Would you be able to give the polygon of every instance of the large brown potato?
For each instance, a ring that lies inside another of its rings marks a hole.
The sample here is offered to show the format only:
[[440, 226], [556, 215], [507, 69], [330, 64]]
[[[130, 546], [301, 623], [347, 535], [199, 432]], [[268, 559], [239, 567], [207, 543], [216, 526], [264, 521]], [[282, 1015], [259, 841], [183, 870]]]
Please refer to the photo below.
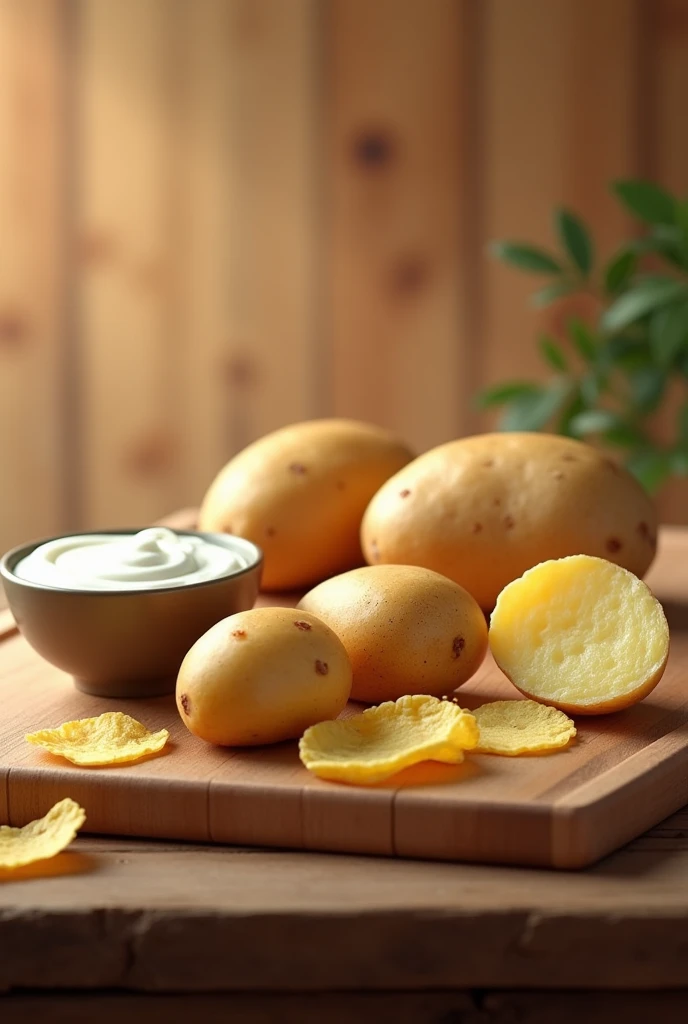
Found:
[[656, 550], [657, 521], [653, 503], [632, 476], [590, 445], [554, 435], [523, 433], [500, 433], [477, 436], [451, 442], [425, 453], [386, 482], [371, 501], [362, 522], [362, 545], [368, 563], [403, 563], [424, 566], [448, 576], [467, 589], [485, 610], [491, 610], [502, 588], [539, 562], [580, 553], [609, 559], [641, 577], [649, 568]]
[[262, 583], [264, 590], [296, 589], [312, 584], [363, 562], [359, 536], [361, 519], [368, 502], [382, 483], [413, 458], [413, 453], [390, 432], [372, 425], [347, 420], [333, 419], [299, 423], [274, 432], [249, 445], [226, 465], [207, 491], [200, 513], [199, 528], [204, 531], [233, 533], [259, 544], [265, 555]]

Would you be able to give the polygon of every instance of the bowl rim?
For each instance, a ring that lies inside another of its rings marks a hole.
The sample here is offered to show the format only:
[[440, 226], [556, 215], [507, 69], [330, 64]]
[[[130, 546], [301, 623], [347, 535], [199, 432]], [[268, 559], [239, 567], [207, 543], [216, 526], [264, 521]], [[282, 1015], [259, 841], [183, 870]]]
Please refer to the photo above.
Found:
[[13, 547], [0, 557], [0, 577], [11, 584], [39, 591], [105, 598], [140, 596], [194, 590], [215, 585], [220, 582], [239, 578], [261, 568], [265, 557], [262, 549], [252, 541], [233, 534], [164, 527], [181, 536], [198, 537], [222, 547], [230, 547], [224, 542], [229, 539], [244, 547], [246, 555], [250, 558], [249, 564], [240, 569], [233, 569], [210, 579], [192, 583], [182, 583], [166, 586], [102, 589], [83, 587], [60, 587], [28, 580], [16, 574], [14, 568], [20, 560], [44, 544], [73, 537], [106, 536], [132, 536], [150, 527], [72, 531], [38, 539]]

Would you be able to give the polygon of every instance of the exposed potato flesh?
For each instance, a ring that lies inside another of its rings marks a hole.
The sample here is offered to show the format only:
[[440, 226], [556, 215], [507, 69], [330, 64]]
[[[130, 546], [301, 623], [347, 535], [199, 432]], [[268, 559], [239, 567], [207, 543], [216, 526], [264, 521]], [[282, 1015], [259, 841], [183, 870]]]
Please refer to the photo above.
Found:
[[520, 691], [532, 698], [574, 714], [599, 714], [618, 710], [644, 698], [661, 679], [669, 653], [669, 630], [662, 607], [645, 584], [627, 570], [600, 558], [580, 555], [539, 564], [502, 590], [493, 613], [489, 635], [490, 647], [498, 665]]

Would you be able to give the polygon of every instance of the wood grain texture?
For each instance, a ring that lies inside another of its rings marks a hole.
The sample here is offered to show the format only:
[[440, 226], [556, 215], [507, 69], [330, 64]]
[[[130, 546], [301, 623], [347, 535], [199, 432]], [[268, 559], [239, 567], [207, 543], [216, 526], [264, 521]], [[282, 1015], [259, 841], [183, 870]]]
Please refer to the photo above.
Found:
[[127, 0], [113, 5], [106, 0], [92, 0], [78, 5], [78, 60], [75, 84], [79, 175], [78, 242], [81, 263], [77, 299], [80, 358], [80, 445], [81, 517], [84, 527], [117, 527], [149, 522], [176, 504], [172, 474], [177, 452], [174, 394], [175, 341], [174, 306], [170, 302], [174, 253], [171, 229], [175, 213], [171, 207], [174, 112], [174, 33], [178, 5], [164, 5], [157, 0]]
[[317, 100], [316, 63], [316, 0], [206, 0], [183, 6], [188, 30], [186, 38], [185, 106], [180, 126], [178, 158], [185, 169], [185, 202], [180, 311], [184, 326], [178, 412], [180, 422], [194, 426], [182, 438], [183, 475], [182, 501], [198, 503], [213, 477], [232, 454], [258, 437], [289, 422], [306, 419], [322, 411], [315, 330], [315, 143]]
[[[659, 0], [648, 9], [647, 38], [645, 42], [645, 63], [651, 84], [644, 104], [646, 145], [644, 173], [683, 197], [688, 190], [688, 136], [685, 130], [685, 106], [681, 99], [688, 93], [688, 8], [684, 0]], [[659, 509], [662, 522], [684, 523], [688, 508], [688, 478], [674, 478], [665, 486], [659, 496]], [[675, 439], [677, 432], [677, 422], [681, 404], [688, 400], [688, 387], [677, 383], [658, 417], [657, 429], [661, 437]]]
[[461, 155], [464, 145], [461, 114], [462, 64], [460, 57], [463, 5], [449, 0], [420, 4], [412, 0], [332, 0], [327, 6], [325, 47], [328, 103], [325, 111], [328, 152], [326, 196], [328, 215], [328, 278], [325, 295], [325, 323], [331, 343], [332, 410], [338, 414], [374, 420], [397, 431], [421, 449], [454, 437], [464, 425], [463, 407], [466, 402], [464, 350], [472, 342], [461, 335], [463, 293], [461, 286]]
[[63, 283], [64, 245], [63, 205], [65, 197], [65, 69], [67, 56], [62, 35], [65, 5], [54, 0], [4, 0], [0, 5], [0, 266], [0, 473], [2, 492], [0, 503], [0, 547], [4, 550], [30, 537], [47, 536], [65, 526], [66, 500], [64, 488], [65, 448], [63, 399], [65, 358]]
[[577, 1024], [582, 1019], [591, 1024], [608, 1024], [609, 1020], [621, 1017], [626, 1024], [644, 1024], [653, 1016], [664, 1024], [683, 1024], [688, 1008], [688, 990], [636, 993], [562, 992], [425, 992], [295, 994], [291, 993], [174, 995], [94, 994], [22, 994], [6, 996], [4, 1004], [5, 1011], [22, 1019], [39, 1018], [43, 1024], [89, 1024], [96, 1019], [102, 1024], [119, 1024], [124, 1016], [133, 1024], [149, 1021], [153, 1014], [171, 1024], [186, 1024], [190, 1017], [200, 1016], [205, 1024], [224, 1024], [228, 1019], [237, 1024], [316, 1024], [326, 1019], [329, 1024], [379, 1024], [387, 1020], [402, 1024], [515, 1024]]
[[[311, 777], [300, 764], [294, 742], [263, 749], [213, 749], [189, 735], [178, 718], [172, 697], [132, 702], [103, 700], [77, 692], [66, 675], [46, 665], [18, 635], [8, 635], [0, 645], [0, 696], [9, 708], [0, 738], [0, 770], [6, 778], [8, 821], [19, 825], [42, 814], [54, 801], [69, 794], [86, 807], [90, 831], [332, 851], [575, 868], [593, 863], [688, 801], [685, 671], [688, 664], [688, 634], [684, 622], [675, 624], [669, 665], [661, 684], [645, 701], [617, 715], [579, 720], [577, 741], [569, 750], [552, 756], [515, 759], [473, 755], [461, 766], [419, 765], [369, 789], [335, 785]], [[106, 710], [125, 710], [153, 728], [169, 727], [172, 740], [165, 755], [130, 767], [93, 770], [75, 768], [23, 743], [24, 733]], [[651, 582], [661, 597], [665, 571], [670, 604], [680, 598], [685, 609], [685, 584], [676, 568], [686, 566], [686, 532], [671, 530], [663, 535]], [[470, 709], [487, 700], [516, 697], [512, 687], [489, 659], [461, 692], [462, 704]], [[283, 598], [263, 594], [262, 603], [283, 603]], [[11, 700], [20, 679], [22, 702]], [[192, 515], [182, 512], [170, 520], [177, 523]]]
[[511, 988], [653, 989], [685, 986], [688, 850], [671, 846], [647, 852], [632, 845], [591, 870], [563, 875], [550, 871], [314, 854], [239, 850], [86, 839], [48, 864], [0, 879], [0, 990], [16, 987], [103, 987], [155, 992], [301, 992]]
[[[484, 5], [484, 47], [483, 74], [478, 93], [483, 125], [483, 241], [504, 238], [540, 243], [551, 249], [555, 243], [552, 221], [553, 208], [562, 204], [573, 208], [591, 223], [603, 257], [610, 255], [629, 223], [606, 187], [614, 178], [631, 176], [637, 169], [637, 136], [634, 75], [639, 27], [636, 5], [620, 0], [599, 4], [594, 0], [525, 0], [517, 5], [491, 0]], [[537, 331], [560, 330], [575, 308], [567, 301], [537, 313], [529, 304], [529, 295], [547, 280], [489, 260], [485, 263], [482, 287], [482, 373], [485, 383], [512, 378], [547, 377], [550, 373], [537, 352]], [[579, 312], [594, 312], [595, 307], [584, 304]]]

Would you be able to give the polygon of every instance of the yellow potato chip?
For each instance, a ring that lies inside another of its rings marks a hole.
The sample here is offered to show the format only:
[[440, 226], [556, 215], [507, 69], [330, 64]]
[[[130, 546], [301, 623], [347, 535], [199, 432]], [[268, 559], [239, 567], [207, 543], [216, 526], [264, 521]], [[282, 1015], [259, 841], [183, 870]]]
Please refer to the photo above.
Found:
[[302, 762], [309, 770], [321, 778], [359, 784], [371, 784], [382, 780], [413, 764], [429, 760], [457, 764], [463, 760], [463, 752], [476, 746], [478, 733], [474, 716], [455, 705], [430, 696], [413, 695], [380, 704], [346, 720], [326, 721], [308, 728], [300, 740], [299, 751]]
[[75, 764], [83, 766], [98, 766], [131, 763], [143, 757], [161, 751], [170, 735], [165, 728], [153, 734], [138, 721], [121, 712], [106, 712], [97, 717], [67, 722], [55, 729], [45, 729], [25, 736], [27, 742], [43, 747], [51, 753], [61, 756]]
[[475, 753], [488, 753], [515, 756], [522, 754], [552, 751], [566, 747], [576, 734], [576, 728], [572, 720], [562, 711], [531, 700], [506, 700], [485, 704], [473, 711], [480, 733]]
[[66, 798], [57, 803], [44, 817], [33, 821], [21, 828], [0, 825], [0, 868], [15, 868], [53, 857], [66, 848], [74, 838], [86, 819], [85, 811], [73, 800]]

